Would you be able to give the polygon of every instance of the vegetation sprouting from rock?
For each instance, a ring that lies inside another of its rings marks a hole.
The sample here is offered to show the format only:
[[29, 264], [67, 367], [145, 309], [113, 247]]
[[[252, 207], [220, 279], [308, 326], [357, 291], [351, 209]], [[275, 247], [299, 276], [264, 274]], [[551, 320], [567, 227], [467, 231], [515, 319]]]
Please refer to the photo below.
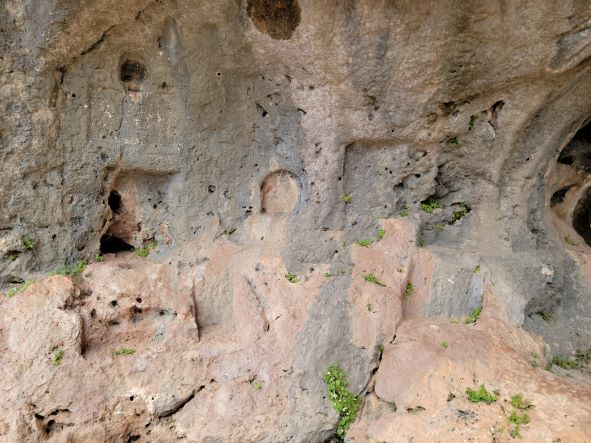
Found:
[[328, 398], [331, 402], [335, 410], [339, 415], [339, 422], [337, 427], [336, 436], [339, 441], [343, 441], [351, 423], [355, 420], [361, 406], [362, 401], [360, 397], [348, 391], [348, 383], [346, 375], [342, 368], [335, 366], [330, 366], [323, 376], [323, 380], [326, 384], [328, 393]]

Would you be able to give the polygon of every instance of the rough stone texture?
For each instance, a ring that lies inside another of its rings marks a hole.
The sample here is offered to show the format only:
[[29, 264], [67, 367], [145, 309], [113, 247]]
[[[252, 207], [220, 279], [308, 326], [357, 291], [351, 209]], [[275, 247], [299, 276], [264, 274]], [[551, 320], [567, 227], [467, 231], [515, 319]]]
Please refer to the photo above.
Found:
[[[499, 407], [476, 407], [463, 415], [444, 400], [451, 385], [459, 398], [474, 378], [499, 389], [504, 399], [528, 380], [527, 393], [537, 406], [524, 436], [530, 441], [585, 441], [591, 439], [586, 375], [575, 372], [571, 381], [530, 366], [533, 351], [540, 362], [591, 348], [590, 177], [588, 121], [591, 115], [591, 5], [584, 2], [375, 1], [247, 0], [89, 0], [0, 0], [0, 205], [0, 282], [7, 289], [32, 278], [39, 281], [25, 291], [0, 299], [0, 408], [0, 439], [8, 441], [324, 441], [332, 436], [337, 422], [321, 378], [328, 364], [339, 364], [347, 371], [351, 390], [364, 396], [366, 405], [349, 435], [353, 441], [407, 441], [502, 438], [489, 432], [507, 417]], [[81, 277], [45, 277], [49, 271], [78, 260], [93, 262], [102, 251], [107, 260], [90, 265]], [[483, 318], [474, 326], [448, 324], [479, 306], [485, 296]], [[387, 235], [367, 248], [354, 242], [375, 237], [382, 226]], [[159, 245], [144, 259], [128, 250], [154, 244]], [[415, 399], [428, 410], [422, 414], [406, 414]], [[482, 350], [495, 357], [474, 363], [470, 358]], [[437, 347], [441, 335], [450, 337], [447, 354]], [[363, 280], [369, 272], [384, 282], [385, 288]], [[442, 206], [425, 213], [420, 206], [436, 200]], [[60, 366], [52, 364], [56, 349], [65, 351]], [[111, 354], [125, 346], [136, 350], [129, 356]], [[564, 421], [550, 409], [558, 403], [564, 409]], [[300, 281], [292, 284], [283, 276], [294, 272]], [[413, 295], [405, 296], [408, 282], [413, 284]]]

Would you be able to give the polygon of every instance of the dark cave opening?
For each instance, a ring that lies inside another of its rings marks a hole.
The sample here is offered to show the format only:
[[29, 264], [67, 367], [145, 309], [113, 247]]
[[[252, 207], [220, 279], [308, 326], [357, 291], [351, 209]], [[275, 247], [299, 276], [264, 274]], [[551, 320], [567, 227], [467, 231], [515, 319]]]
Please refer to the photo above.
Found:
[[120, 71], [120, 79], [126, 86], [128, 91], [139, 91], [142, 83], [146, 77], [147, 71], [146, 66], [142, 63], [138, 61], [134, 60], [127, 59], [121, 64]]
[[585, 191], [582, 197], [578, 201], [573, 212], [572, 225], [579, 235], [584, 239], [587, 244], [591, 246], [591, 186], [585, 190]]
[[134, 247], [121, 239], [112, 235], [113, 234], [106, 233], [101, 237], [100, 242], [100, 254], [114, 253], [125, 252], [134, 250]]
[[121, 195], [115, 190], [113, 190], [109, 195], [108, 200], [108, 204], [111, 209], [115, 214], [119, 214], [121, 210], [122, 205], [121, 200]]

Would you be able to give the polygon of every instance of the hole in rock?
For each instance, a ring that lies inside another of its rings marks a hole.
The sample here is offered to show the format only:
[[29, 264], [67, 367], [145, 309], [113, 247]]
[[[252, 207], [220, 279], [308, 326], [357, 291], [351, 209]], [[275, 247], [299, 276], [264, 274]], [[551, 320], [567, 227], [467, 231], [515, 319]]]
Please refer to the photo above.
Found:
[[551, 200], [551, 206], [554, 206], [559, 203], [562, 203], [565, 199], [567, 193], [571, 187], [572, 186], [568, 186], [557, 191], [552, 195]]
[[132, 251], [134, 247], [119, 238], [107, 233], [102, 236], [100, 240], [100, 250], [101, 254], [114, 253]]
[[121, 64], [120, 71], [120, 80], [125, 84], [128, 91], [139, 91], [140, 87], [146, 76], [147, 72], [146, 66], [142, 63], [135, 60], [127, 59]]
[[113, 190], [109, 195], [108, 200], [108, 204], [111, 209], [115, 214], [120, 214], [122, 205], [121, 200], [121, 195], [115, 190]]
[[587, 244], [591, 246], [591, 187], [587, 188], [582, 197], [578, 200], [573, 213], [572, 225], [579, 235], [581, 235]]
[[259, 31], [268, 35], [272, 38], [284, 40], [290, 39], [300, 22], [301, 11], [297, 0], [249, 0], [247, 6], [247, 12], [253, 23]]

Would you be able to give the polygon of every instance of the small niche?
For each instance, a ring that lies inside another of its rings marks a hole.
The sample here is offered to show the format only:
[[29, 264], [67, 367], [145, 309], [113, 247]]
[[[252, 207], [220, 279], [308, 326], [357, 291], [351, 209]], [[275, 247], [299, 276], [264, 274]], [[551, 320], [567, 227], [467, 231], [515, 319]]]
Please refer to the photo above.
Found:
[[273, 214], [276, 213], [287, 213], [293, 211], [298, 203], [301, 185], [298, 177], [290, 172], [285, 170], [279, 170], [271, 173], [265, 177], [261, 186], [261, 212]]
[[118, 191], [114, 190], [109, 194], [108, 200], [108, 204], [110, 208], [115, 214], [120, 214], [122, 205], [121, 200], [121, 196]]
[[123, 240], [111, 234], [107, 233], [102, 236], [100, 240], [100, 250], [101, 254], [115, 253], [131, 251], [135, 248]]
[[125, 84], [127, 91], [140, 92], [141, 86], [147, 75], [147, 69], [145, 65], [137, 60], [125, 59], [120, 68], [120, 80]]

